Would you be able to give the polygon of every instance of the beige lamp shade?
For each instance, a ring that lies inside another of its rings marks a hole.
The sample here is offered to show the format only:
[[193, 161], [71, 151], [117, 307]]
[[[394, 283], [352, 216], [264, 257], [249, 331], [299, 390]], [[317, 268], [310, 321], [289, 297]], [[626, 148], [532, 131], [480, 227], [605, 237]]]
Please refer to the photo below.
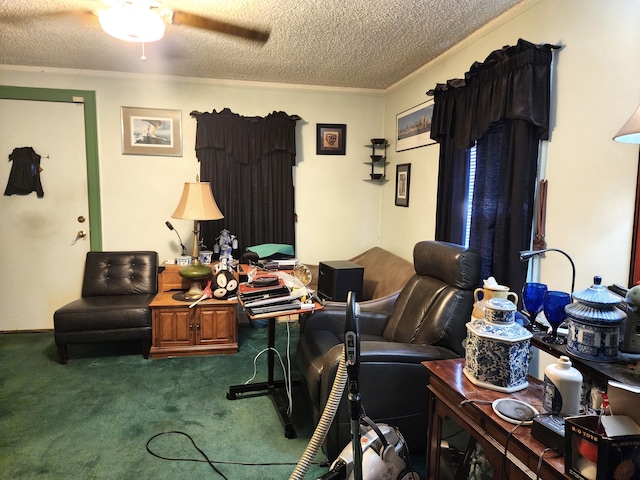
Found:
[[619, 142], [633, 144], [640, 144], [640, 107], [634, 112], [634, 113], [627, 121], [613, 139]]
[[209, 182], [196, 182], [190, 183], [185, 183], [181, 199], [172, 217], [178, 219], [201, 220], [216, 220], [224, 218], [224, 216], [219, 209], [213, 196]]

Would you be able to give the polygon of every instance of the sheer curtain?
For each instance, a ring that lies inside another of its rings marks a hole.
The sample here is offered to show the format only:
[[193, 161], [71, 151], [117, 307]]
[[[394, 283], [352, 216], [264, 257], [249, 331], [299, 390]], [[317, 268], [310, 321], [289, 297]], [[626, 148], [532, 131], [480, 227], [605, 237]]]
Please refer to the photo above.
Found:
[[295, 135], [296, 122], [300, 117], [282, 112], [274, 112], [265, 117], [247, 117], [238, 115], [226, 108], [219, 112], [204, 113], [192, 112], [197, 121], [196, 140], [196, 155], [200, 163], [200, 180], [211, 182], [214, 197], [225, 218], [221, 220], [202, 222], [201, 232], [205, 244], [210, 248], [215, 244], [215, 239], [224, 227], [237, 237], [241, 254], [249, 246], [265, 243], [281, 243], [295, 246], [295, 213], [293, 175], [296, 154]]
[[435, 238], [439, 240], [463, 243], [462, 231], [467, 203], [468, 150], [476, 144], [477, 150], [474, 196], [472, 202], [470, 248], [480, 252], [482, 259], [482, 279], [492, 275], [501, 283], [510, 286], [513, 291], [520, 291], [526, 278], [527, 264], [519, 261], [519, 251], [529, 248], [533, 221], [539, 141], [548, 139], [551, 81], [552, 49], [559, 48], [548, 44], [536, 45], [521, 39], [513, 46], [507, 46], [490, 54], [483, 63], [475, 62], [463, 79], [450, 80], [428, 92], [435, 100], [432, 122], [431, 137], [440, 144], [439, 173]]

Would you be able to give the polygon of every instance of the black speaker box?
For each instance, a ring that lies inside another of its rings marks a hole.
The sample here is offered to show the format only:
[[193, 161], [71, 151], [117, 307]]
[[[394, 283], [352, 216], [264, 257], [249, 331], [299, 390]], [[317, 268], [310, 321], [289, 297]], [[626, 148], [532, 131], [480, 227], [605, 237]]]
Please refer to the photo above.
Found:
[[347, 295], [349, 291], [354, 291], [356, 296], [356, 301], [360, 301], [362, 296], [362, 292], [364, 269], [361, 265], [348, 261], [326, 261], [319, 263], [318, 282], [318, 294], [321, 299], [329, 301], [338, 301], [343, 302], [347, 300]]

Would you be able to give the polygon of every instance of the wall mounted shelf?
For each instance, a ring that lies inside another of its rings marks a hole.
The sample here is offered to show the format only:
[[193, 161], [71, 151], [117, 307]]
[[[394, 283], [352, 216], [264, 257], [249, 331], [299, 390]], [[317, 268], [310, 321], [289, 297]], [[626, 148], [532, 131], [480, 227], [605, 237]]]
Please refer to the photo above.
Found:
[[363, 180], [371, 183], [382, 184], [387, 182], [386, 175], [386, 166], [390, 163], [386, 161], [386, 152], [388, 145], [387, 139], [372, 139], [372, 143], [364, 146], [371, 149], [370, 161], [364, 163], [370, 167], [370, 178]]

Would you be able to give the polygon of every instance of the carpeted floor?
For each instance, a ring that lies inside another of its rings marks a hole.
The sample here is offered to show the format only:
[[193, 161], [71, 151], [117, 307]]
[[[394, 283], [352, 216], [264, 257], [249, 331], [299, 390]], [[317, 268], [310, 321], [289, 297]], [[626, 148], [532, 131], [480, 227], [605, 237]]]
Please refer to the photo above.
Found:
[[[287, 440], [271, 400], [265, 396], [226, 400], [229, 385], [246, 382], [253, 375], [253, 359], [266, 345], [266, 330], [240, 326], [240, 353], [231, 355], [144, 360], [136, 345], [119, 344], [70, 346], [68, 365], [59, 365], [52, 333], [12, 333], [0, 335], [0, 477], [10, 479], [191, 479], [222, 478], [206, 463], [187, 437], [179, 434], [163, 434], [151, 441], [150, 448], [158, 455], [195, 461], [169, 461], [152, 456], [146, 449], [147, 442], [156, 435], [172, 431], [185, 432], [228, 479], [288, 479], [313, 433], [309, 414], [297, 388], [293, 389], [293, 422], [299, 437]], [[277, 324], [277, 347], [286, 364], [287, 324]], [[256, 381], [266, 381], [266, 353], [258, 358]], [[310, 468], [305, 478], [316, 478], [328, 469], [316, 464]], [[291, 324], [291, 356], [295, 350], [297, 327]], [[293, 357], [291, 363], [294, 378], [297, 363]], [[282, 370], [278, 365], [276, 378], [282, 378]], [[321, 452], [318, 461], [326, 460]]]

